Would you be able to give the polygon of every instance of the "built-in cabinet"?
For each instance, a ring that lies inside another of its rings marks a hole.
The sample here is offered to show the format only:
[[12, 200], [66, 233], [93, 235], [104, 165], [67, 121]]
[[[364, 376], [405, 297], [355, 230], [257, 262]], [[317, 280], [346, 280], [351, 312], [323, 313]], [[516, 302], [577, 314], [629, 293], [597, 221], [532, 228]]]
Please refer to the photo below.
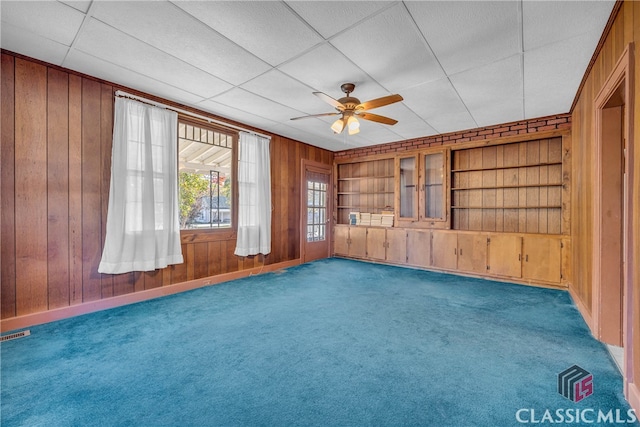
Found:
[[[546, 138], [527, 141], [511, 141], [501, 144], [476, 144], [393, 153], [388, 156], [380, 155], [355, 161], [341, 160], [336, 163], [337, 202], [334, 251], [337, 255], [430, 269], [537, 284], [566, 287], [571, 273], [569, 226], [568, 161], [570, 153], [566, 135], [556, 133]], [[349, 212], [381, 213], [383, 211], [394, 211], [394, 227], [384, 227], [349, 224]]]
[[396, 191], [397, 195], [396, 204], [396, 221], [398, 226], [405, 227], [412, 227], [437, 226], [444, 229], [449, 216], [446, 208], [448, 203], [447, 180], [448, 151], [444, 150], [423, 153], [398, 157], [396, 163], [396, 174], [399, 178], [396, 182]]
[[427, 230], [336, 225], [335, 230], [335, 254], [338, 255], [402, 265], [455, 272], [472, 275], [508, 279], [520, 282], [560, 286], [564, 286], [568, 272], [568, 266], [561, 261], [567, 257], [568, 246], [565, 242], [569, 239], [554, 235], [544, 235], [493, 233], [476, 233], [465, 231], [443, 230]]
[[432, 258], [431, 249], [431, 230], [411, 229], [406, 231], [407, 235], [407, 248], [409, 249], [406, 254], [407, 264], [412, 266], [423, 267], [430, 267]]
[[399, 264], [406, 263], [407, 244], [406, 231], [402, 229], [373, 227], [367, 228], [366, 244], [367, 257], [378, 260], [386, 261]]
[[523, 239], [522, 253], [523, 251], [522, 274], [523, 279], [542, 280], [552, 282], [560, 281], [562, 277], [561, 253], [563, 248], [563, 244], [561, 240], [557, 238], [548, 238], [536, 236], [528, 236]]
[[367, 228], [355, 226], [336, 226], [334, 229], [334, 254], [339, 255], [362, 258], [366, 256], [366, 238]]

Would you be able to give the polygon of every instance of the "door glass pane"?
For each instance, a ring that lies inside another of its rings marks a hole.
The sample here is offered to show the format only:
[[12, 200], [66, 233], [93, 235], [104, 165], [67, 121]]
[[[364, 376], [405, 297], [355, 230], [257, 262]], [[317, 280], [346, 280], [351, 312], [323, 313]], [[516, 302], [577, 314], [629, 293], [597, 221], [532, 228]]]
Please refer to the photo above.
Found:
[[327, 202], [326, 204], [327, 183], [308, 180], [307, 185], [307, 241], [309, 242], [326, 240], [326, 229], [325, 225], [327, 216]]
[[405, 218], [412, 218], [416, 217], [415, 210], [416, 184], [416, 158], [414, 157], [400, 159], [400, 217]]
[[429, 154], [424, 156], [425, 164], [425, 213], [427, 218], [440, 219], [444, 218], [443, 211], [443, 192], [444, 168], [443, 153]]

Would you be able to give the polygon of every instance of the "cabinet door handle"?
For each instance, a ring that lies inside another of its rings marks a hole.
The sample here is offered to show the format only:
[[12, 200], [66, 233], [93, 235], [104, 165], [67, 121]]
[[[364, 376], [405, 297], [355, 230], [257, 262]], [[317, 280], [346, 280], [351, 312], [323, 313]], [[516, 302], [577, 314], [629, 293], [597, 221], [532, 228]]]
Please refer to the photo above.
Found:
[[454, 248], [454, 254], [457, 255], [457, 248]]
[[521, 258], [521, 254], [519, 254], [518, 259], [519, 257], [519, 261], [523, 260]]
[[525, 257], [525, 262], [528, 262], [528, 253]]
[[463, 252], [462, 247], [459, 252], [459, 255], [462, 256], [463, 254]]

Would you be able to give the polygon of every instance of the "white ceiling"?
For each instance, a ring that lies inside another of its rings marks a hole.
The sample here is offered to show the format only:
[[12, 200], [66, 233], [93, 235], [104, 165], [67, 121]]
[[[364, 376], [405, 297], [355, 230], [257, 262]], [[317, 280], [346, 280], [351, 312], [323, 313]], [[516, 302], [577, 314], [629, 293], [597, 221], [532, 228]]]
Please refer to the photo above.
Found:
[[[1, 1], [1, 44], [2, 48], [145, 92], [262, 129], [334, 151], [413, 138], [568, 112], [581, 80], [616, 1], [136, 1]], [[353, 95], [363, 101], [395, 93], [402, 95], [405, 101], [371, 111], [399, 120], [394, 127], [362, 120], [359, 135], [334, 135], [329, 127], [335, 116], [292, 121], [291, 117], [335, 111], [311, 93], [319, 90], [337, 99], [344, 96], [339, 86], [347, 81], [357, 84]]]

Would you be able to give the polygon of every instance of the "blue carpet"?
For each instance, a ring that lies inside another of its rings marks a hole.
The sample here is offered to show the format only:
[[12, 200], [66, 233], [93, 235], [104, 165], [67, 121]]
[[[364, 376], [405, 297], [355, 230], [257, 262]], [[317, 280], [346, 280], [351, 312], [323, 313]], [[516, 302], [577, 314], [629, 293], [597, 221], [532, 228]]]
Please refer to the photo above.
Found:
[[[629, 420], [620, 375], [602, 344], [594, 340], [566, 292], [517, 285], [341, 259], [327, 259], [276, 272], [30, 328], [33, 335], [1, 344], [1, 426], [514, 426], [526, 424], [570, 424], [615, 425], [608, 421]], [[576, 403], [557, 393], [557, 375], [574, 364], [593, 374], [593, 394]]]

